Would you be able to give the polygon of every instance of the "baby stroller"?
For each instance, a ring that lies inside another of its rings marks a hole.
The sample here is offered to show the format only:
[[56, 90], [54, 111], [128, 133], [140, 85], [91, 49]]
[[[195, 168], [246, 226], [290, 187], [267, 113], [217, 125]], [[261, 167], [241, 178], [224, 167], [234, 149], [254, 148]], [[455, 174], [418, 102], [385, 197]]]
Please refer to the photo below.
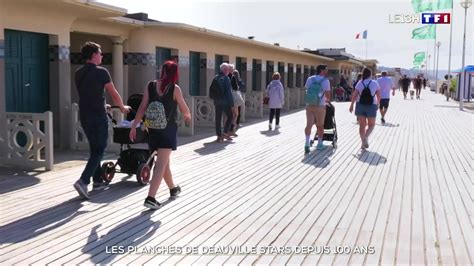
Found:
[[[136, 139], [132, 142], [129, 137], [130, 127], [119, 125], [117, 123], [108, 112], [109, 117], [115, 125], [113, 128], [113, 142], [120, 144], [120, 153], [119, 157], [115, 163], [112, 161], [104, 162], [102, 165], [102, 179], [106, 182], [111, 182], [116, 172], [123, 173], [130, 175], [136, 174], [137, 182], [141, 185], [146, 185], [150, 179], [150, 170], [153, 165], [154, 159], [153, 161], [154, 156], [150, 156], [147, 141], [147, 133], [140, 128], [136, 128]], [[134, 94], [129, 97], [126, 104], [132, 107], [132, 111], [128, 113], [126, 120], [131, 121], [134, 119], [140, 104], [143, 96], [140, 94]], [[117, 171], [117, 165], [121, 168]], [[119, 108], [114, 106], [111, 108]]]
[[[334, 148], [337, 148], [337, 138], [338, 140], [337, 132], [335, 116], [335, 108], [333, 104], [329, 102], [326, 106], [326, 111], [324, 124], [324, 128], [323, 141], [331, 141]], [[311, 145], [318, 141], [318, 137], [317, 133], [316, 133], [313, 140], [309, 141]]]

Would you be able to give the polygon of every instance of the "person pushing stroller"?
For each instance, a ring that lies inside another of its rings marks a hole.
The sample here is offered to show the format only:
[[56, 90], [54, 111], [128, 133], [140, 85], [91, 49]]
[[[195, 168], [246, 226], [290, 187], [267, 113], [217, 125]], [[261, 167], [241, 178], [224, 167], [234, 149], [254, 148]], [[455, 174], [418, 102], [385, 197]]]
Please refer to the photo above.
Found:
[[118, 93], [113, 83], [109, 73], [105, 68], [99, 66], [102, 62], [102, 53], [100, 44], [92, 42], [86, 42], [81, 48], [81, 54], [86, 63], [75, 72], [75, 83], [79, 96], [79, 113], [81, 125], [87, 138], [90, 149], [90, 156], [79, 180], [74, 183], [73, 187], [83, 199], [89, 199], [88, 186], [92, 175], [93, 181], [93, 190], [97, 190], [104, 189], [108, 184], [102, 180], [102, 170], [100, 163], [107, 145], [108, 133], [108, 121], [106, 113], [106, 108], [104, 92], [108, 92], [115, 104], [119, 106], [120, 110], [125, 114], [129, 112], [130, 107], [123, 104], [122, 98]]
[[326, 110], [326, 101], [330, 101], [330, 85], [329, 81], [326, 77], [328, 73], [327, 65], [318, 65], [316, 69], [316, 74], [308, 78], [305, 85], [306, 91], [305, 95], [306, 111], [306, 115], [305, 140], [305, 145], [304, 149], [306, 154], [310, 152], [310, 140], [311, 130], [314, 124], [317, 127], [318, 143], [316, 147], [317, 150], [321, 150], [325, 148], [323, 144], [324, 129], [324, 125]]

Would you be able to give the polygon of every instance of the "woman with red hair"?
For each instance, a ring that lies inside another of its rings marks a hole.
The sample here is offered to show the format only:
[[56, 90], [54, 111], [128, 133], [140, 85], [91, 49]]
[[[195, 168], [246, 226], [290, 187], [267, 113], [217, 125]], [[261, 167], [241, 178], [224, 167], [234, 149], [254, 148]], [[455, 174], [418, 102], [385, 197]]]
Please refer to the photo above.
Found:
[[178, 106], [186, 123], [191, 122], [191, 115], [188, 107], [185, 102], [180, 88], [176, 83], [178, 80], [178, 65], [173, 61], [167, 61], [162, 65], [161, 75], [161, 79], [152, 81], [148, 83], [147, 87], [144, 91], [143, 98], [132, 125], [129, 136], [132, 141], [136, 136], [136, 127], [141, 121], [150, 104], [157, 102], [161, 103], [164, 109], [164, 114], [166, 118], [166, 125], [164, 128], [148, 127], [150, 152], [157, 151], [157, 156], [148, 194], [144, 204], [147, 207], [151, 209], [158, 209], [161, 205], [155, 198], [159, 186], [163, 177], [170, 191], [170, 199], [176, 198], [181, 191], [180, 187], [174, 184], [170, 168], [170, 155], [173, 150], [176, 150], [177, 144], [177, 126], [176, 119]]

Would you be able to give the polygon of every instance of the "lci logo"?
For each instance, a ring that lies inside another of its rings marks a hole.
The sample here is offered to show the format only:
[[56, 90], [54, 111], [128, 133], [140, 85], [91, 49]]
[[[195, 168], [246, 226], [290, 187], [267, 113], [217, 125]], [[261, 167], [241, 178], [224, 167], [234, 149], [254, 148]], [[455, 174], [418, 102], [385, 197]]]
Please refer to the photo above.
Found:
[[420, 23], [420, 16], [417, 14], [396, 14], [392, 15], [389, 15], [389, 23], [397, 24], [412, 23]]
[[421, 17], [422, 19], [422, 24], [450, 24], [450, 13], [422, 13]]

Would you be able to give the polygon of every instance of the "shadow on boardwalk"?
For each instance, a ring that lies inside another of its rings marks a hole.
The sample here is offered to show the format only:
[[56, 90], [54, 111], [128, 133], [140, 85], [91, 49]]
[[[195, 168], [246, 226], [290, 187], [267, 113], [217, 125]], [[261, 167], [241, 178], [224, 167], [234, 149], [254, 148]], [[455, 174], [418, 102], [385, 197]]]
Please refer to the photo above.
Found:
[[383, 124], [379, 123], [381, 124], [377, 123], [376, 125], [378, 126], [385, 127], [398, 127], [401, 125], [397, 123], [398, 124], [394, 124], [387, 122]]
[[220, 151], [224, 150], [227, 146], [231, 144], [235, 144], [235, 142], [233, 141], [223, 141], [221, 142], [213, 141], [211, 142], [203, 143], [203, 147], [193, 150], [200, 155], [206, 155], [213, 154]]
[[260, 134], [264, 135], [268, 137], [270, 137], [275, 136], [280, 134], [280, 131], [277, 129], [273, 130], [268, 130], [260, 131]]
[[[83, 205], [81, 200], [77, 197], [74, 198], [36, 213], [32, 215], [12, 222], [0, 227], [0, 244], [17, 243], [33, 238], [65, 225], [73, 220], [82, 214], [89, 212], [80, 210]], [[90, 202], [95, 203], [110, 203], [128, 195], [129, 194], [142, 188], [135, 182], [119, 182], [117, 183], [111, 184], [109, 190], [98, 192], [91, 192], [91, 197]], [[98, 208], [98, 209], [106, 207], [108, 205], [106, 204]], [[72, 183], [67, 185], [72, 187]]]
[[336, 149], [330, 146], [327, 146], [324, 150], [318, 151], [320, 150], [313, 150], [308, 154], [304, 155], [302, 162], [306, 164], [312, 165], [317, 168], [324, 168], [328, 166], [331, 162], [330, 158], [335, 154], [336, 150]]
[[370, 165], [375, 165], [384, 164], [387, 162], [387, 158], [381, 155], [376, 152], [365, 150], [358, 150], [360, 151], [356, 154], [354, 154], [354, 158], [355, 157], [360, 161], [366, 163]]
[[36, 176], [40, 174], [45, 172], [39, 171], [26, 171], [5, 167], [0, 167], [0, 195], [6, 193], [36, 185], [40, 182], [40, 178]]
[[[91, 254], [90, 261], [96, 264], [109, 264], [118, 255], [131, 252], [135, 253], [140, 252], [137, 247], [155, 234], [155, 231], [159, 229], [161, 225], [161, 221], [156, 221], [151, 220], [151, 216], [154, 212], [151, 210], [147, 210], [142, 212], [138, 215], [130, 219], [123, 222], [107, 232], [107, 234], [99, 237], [97, 231], [97, 230], [101, 225], [100, 224], [93, 227], [87, 240], [87, 244], [82, 249], [83, 254]], [[162, 207], [172, 201], [168, 200], [162, 203]]]

